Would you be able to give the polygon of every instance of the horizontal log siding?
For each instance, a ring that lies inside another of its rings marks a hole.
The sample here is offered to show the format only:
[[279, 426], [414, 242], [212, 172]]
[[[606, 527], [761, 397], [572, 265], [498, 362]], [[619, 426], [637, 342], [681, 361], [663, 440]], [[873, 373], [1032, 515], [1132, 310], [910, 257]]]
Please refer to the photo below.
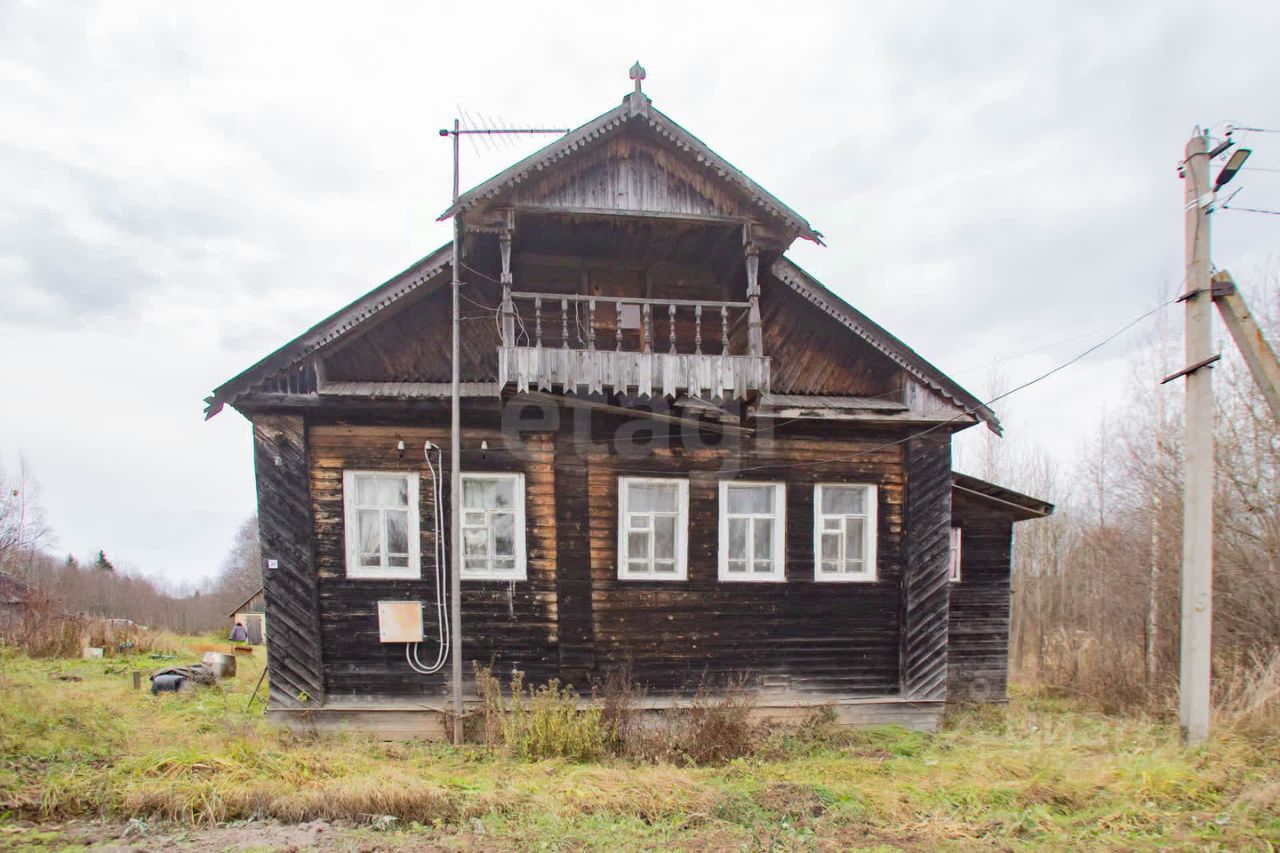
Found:
[[[505, 677], [518, 668], [534, 683], [557, 676], [583, 690], [613, 667], [629, 666], [636, 680], [657, 694], [691, 691], [740, 676], [754, 686], [808, 695], [886, 696], [900, 692], [899, 636], [904, 518], [904, 445], [883, 446], [894, 437], [886, 433], [842, 437], [817, 434], [736, 438], [703, 433], [706, 446], [676, 434], [665, 436], [659, 423], [624, 421], [606, 415], [562, 412], [561, 423], [576, 422], [573, 430], [550, 424], [524, 436], [525, 451], [507, 452], [497, 425], [465, 428], [467, 470], [522, 471], [526, 476], [526, 513], [529, 580], [514, 583], [463, 581], [464, 670], [469, 682], [472, 660], [491, 665]], [[408, 670], [401, 646], [378, 643], [375, 604], [384, 598], [433, 601], [431, 485], [420, 455], [424, 439], [448, 446], [447, 426], [314, 424], [309, 427], [315, 553], [325, 689], [333, 699], [446, 696], [447, 672], [423, 678]], [[342, 469], [420, 471], [423, 580], [350, 580], [345, 577]], [[630, 474], [690, 477], [689, 580], [657, 582], [617, 580], [617, 477]], [[727, 583], [718, 581], [718, 482], [722, 477], [787, 483], [786, 583]], [[878, 486], [878, 580], [873, 583], [816, 583], [813, 578], [813, 485], [818, 482], [872, 483]], [[641, 434], [653, 441], [644, 455], [636, 456], [628, 441]], [[434, 633], [434, 606], [426, 607], [427, 636]], [[482, 439], [491, 445], [482, 462], [477, 451]], [[395, 449], [401, 439], [407, 444], [403, 462]], [[423, 645], [423, 657], [433, 658], [431, 640]]]
[[[419, 653], [426, 663], [435, 659], [435, 578], [431, 557], [433, 550], [433, 510], [431, 482], [421, 454], [426, 439], [448, 448], [448, 427], [316, 425], [309, 428], [320, 624], [324, 638], [323, 663], [326, 691], [331, 698], [417, 695], [443, 697], [447, 692], [448, 668], [432, 676], [415, 675], [406, 664], [403, 645], [379, 643], [376, 609], [378, 600], [419, 600], [425, 602], [424, 622], [427, 638]], [[467, 428], [464, 470], [524, 472], [526, 479], [528, 581], [463, 581], [463, 633], [464, 669], [470, 679], [472, 660], [494, 667], [498, 672], [525, 671], [532, 680], [543, 681], [558, 674], [555, 577], [556, 527], [551, 437], [533, 435], [520, 459], [503, 450], [499, 430]], [[417, 470], [419, 474], [422, 576], [420, 580], [350, 579], [346, 578], [342, 470]], [[447, 513], [449, 464], [446, 452], [444, 493]], [[481, 456], [478, 450], [483, 439], [496, 449]], [[395, 446], [401, 439], [407, 447], [402, 461]]]
[[1008, 516], [978, 501], [960, 495], [953, 502], [953, 523], [962, 528], [962, 559], [961, 582], [951, 584], [950, 595], [948, 670], [948, 699], [961, 701], [998, 701], [1006, 699], [1011, 596], [1010, 585], [1012, 523]]
[[[589, 499], [593, 619], [597, 671], [613, 666], [629, 666], [637, 679], [654, 692], [686, 691], [740, 677], [792, 692], [825, 692], [869, 696], [896, 694], [899, 686], [898, 615], [901, 568], [903, 478], [900, 447], [877, 450], [880, 440], [794, 437], [760, 441], [750, 438], [735, 450], [687, 449], [678, 441], [641, 459], [629, 460], [610, 449], [589, 453]], [[622, 581], [617, 578], [617, 477], [629, 474], [689, 476], [688, 581]], [[735, 583], [718, 581], [718, 483], [722, 478], [783, 481], [787, 483], [786, 583]], [[813, 582], [813, 482], [868, 482], [879, 486], [878, 580], [873, 584]], [[838, 464], [814, 465], [810, 462], [865, 454]], [[734, 469], [768, 467], [735, 475]]]

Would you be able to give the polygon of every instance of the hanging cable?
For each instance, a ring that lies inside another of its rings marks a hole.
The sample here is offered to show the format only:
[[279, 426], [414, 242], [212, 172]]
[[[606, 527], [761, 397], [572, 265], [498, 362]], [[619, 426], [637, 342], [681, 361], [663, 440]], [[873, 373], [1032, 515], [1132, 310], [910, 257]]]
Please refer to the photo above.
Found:
[[[422, 663], [418, 655], [419, 643], [406, 643], [406, 663], [418, 674], [429, 675], [440, 671], [448, 659], [450, 650], [450, 630], [449, 613], [446, 589], [447, 577], [446, 545], [443, 534], [443, 469], [442, 448], [427, 440], [424, 445], [424, 457], [431, 477], [433, 512], [433, 556], [436, 587], [437, 626], [438, 632], [437, 659], [430, 665]], [[434, 449], [437, 459], [433, 465], [431, 453]]]

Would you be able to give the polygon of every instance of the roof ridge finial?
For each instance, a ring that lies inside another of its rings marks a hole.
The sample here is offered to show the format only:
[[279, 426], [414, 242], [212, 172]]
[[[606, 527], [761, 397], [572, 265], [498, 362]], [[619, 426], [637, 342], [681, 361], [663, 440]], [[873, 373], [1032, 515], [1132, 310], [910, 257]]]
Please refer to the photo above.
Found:
[[638, 59], [633, 66], [629, 69], [629, 76], [635, 83], [635, 94], [638, 95], [642, 94], [642, 82], [646, 77], [646, 71]]

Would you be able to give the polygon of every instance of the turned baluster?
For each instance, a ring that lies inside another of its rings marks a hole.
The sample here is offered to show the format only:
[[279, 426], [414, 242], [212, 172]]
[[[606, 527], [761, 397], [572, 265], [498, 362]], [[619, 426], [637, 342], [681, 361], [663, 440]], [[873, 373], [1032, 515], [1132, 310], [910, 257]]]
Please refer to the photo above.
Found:
[[727, 306], [720, 305], [722, 333], [722, 354], [725, 355], [729, 354], [728, 310]]
[[615, 331], [616, 351], [620, 352], [622, 349], [622, 334], [623, 324], [622, 320], [623, 310], [623, 303], [619, 302], [614, 302], [615, 318]]
[[670, 303], [668, 312], [669, 318], [669, 351], [672, 355], [676, 353], [676, 306]]
[[588, 304], [589, 308], [589, 313], [587, 333], [588, 350], [595, 350], [595, 327], [596, 299], [590, 299]]
[[701, 327], [702, 305], [695, 305], [695, 354], [702, 354], [702, 338]]
[[643, 317], [642, 321], [643, 331], [643, 343], [642, 352], [651, 352], [652, 346], [652, 313], [650, 304], [645, 303], [643, 307]]
[[561, 299], [562, 323], [562, 348], [569, 348], [568, 320], [568, 299]]
[[535, 300], [535, 341], [536, 347], [542, 347], [542, 299], [538, 296]]

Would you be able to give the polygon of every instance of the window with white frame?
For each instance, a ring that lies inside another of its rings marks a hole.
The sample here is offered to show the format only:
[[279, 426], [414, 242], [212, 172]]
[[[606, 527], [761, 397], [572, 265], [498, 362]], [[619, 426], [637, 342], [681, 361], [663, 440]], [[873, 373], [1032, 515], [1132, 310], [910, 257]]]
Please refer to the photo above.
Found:
[[374, 472], [346, 470], [343, 474], [344, 508], [347, 561], [347, 576], [354, 578], [420, 578], [419, 500], [417, 472]]
[[819, 581], [874, 581], [876, 577], [876, 530], [877, 490], [875, 486], [862, 484], [817, 484], [815, 488], [814, 498], [815, 516], [814, 521], [815, 579]]
[[950, 582], [957, 583], [961, 581], [962, 528], [958, 527], [952, 527], [950, 531], [949, 578]]
[[781, 483], [764, 483], [721, 481], [719, 507], [719, 579], [725, 581], [785, 581], [784, 548], [785, 510], [785, 486]]
[[620, 579], [643, 580], [686, 580], [687, 574], [688, 483], [686, 479], [621, 477], [618, 482], [619, 529], [618, 546], [618, 575]]
[[506, 473], [462, 473], [462, 579], [526, 580], [524, 478], [522, 474]]

